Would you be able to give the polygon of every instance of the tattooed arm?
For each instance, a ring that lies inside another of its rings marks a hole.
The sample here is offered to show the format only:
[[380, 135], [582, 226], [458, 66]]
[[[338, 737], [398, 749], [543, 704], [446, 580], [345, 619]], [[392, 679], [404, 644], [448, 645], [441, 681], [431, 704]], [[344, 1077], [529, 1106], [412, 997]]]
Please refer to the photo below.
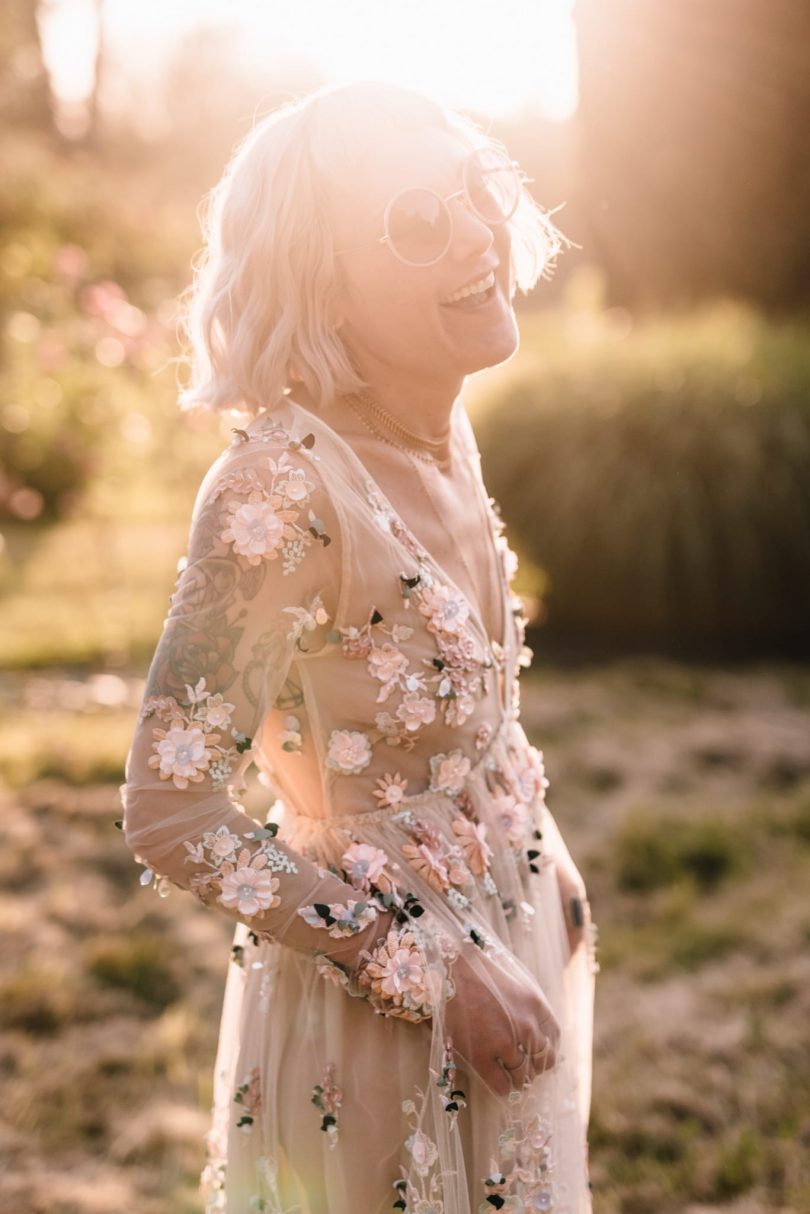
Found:
[[[303, 699], [292, 665], [298, 648], [316, 649], [328, 630], [339, 595], [341, 556], [338, 517], [322, 482], [317, 457], [304, 443], [254, 440], [230, 450], [203, 483], [193, 513], [187, 563], [181, 571], [148, 676], [146, 692], [128, 756], [122, 793], [126, 845], [165, 886], [169, 881], [191, 892], [206, 906], [249, 925], [258, 934], [310, 952], [325, 952], [344, 961], [387, 926], [386, 911], [366, 903], [359, 891], [282, 843], [274, 832], [246, 814], [237, 798], [252, 758], [252, 745], [271, 706], [298, 707]], [[297, 912], [306, 904], [341, 905], [346, 911], [342, 932], [329, 934]]]

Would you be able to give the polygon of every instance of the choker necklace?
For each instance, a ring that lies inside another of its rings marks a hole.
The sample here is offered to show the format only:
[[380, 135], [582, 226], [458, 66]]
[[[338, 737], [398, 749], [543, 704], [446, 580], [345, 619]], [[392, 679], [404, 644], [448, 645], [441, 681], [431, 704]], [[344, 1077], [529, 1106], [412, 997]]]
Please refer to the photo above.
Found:
[[[345, 398], [350, 406], [367, 428], [378, 437], [399, 449], [407, 452], [426, 462], [442, 468], [448, 467], [452, 461], [450, 455], [441, 456], [437, 453], [446, 446], [448, 438], [436, 439], [425, 438], [415, 433], [400, 423], [372, 397], [364, 392], [357, 392]], [[360, 409], [358, 402], [362, 402], [370, 412], [402, 440], [398, 442], [387, 436], [371, 423], [364, 411]]]

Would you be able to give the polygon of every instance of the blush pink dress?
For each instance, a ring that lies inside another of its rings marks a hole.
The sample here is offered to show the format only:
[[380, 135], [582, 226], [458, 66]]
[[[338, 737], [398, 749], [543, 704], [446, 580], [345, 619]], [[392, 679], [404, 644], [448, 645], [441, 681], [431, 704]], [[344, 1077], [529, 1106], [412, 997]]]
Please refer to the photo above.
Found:
[[[153, 660], [121, 790], [127, 844], [161, 895], [178, 886], [235, 922], [215, 1068], [215, 1098], [201, 1182], [208, 1212], [291, 1214], [470, 1214], [501, 1209], [590, 1214], [587, 1149], [597, 928], [591, 920], [573, 953], [565, 929], [556, 865], [574, 865], [546, 801], [542, 754], [530, 744], [519, 721], [519, 668], [529, 661], [520, 602], [509, 585], [517, 564], [481, 478], [478, 445], [460, 397], [452, 409], [454, 457], [469, 462], [500, 611], [498, 635], [420, 543], [350, 445], [326, 420], [286, 396], [235, 436], [206, 474], [194, 507], [188, 549]], [[352, 983], [352, 963], [376, 939], [374, 916], [387, 898], [411, 907], [421, 954], [447, 979], [460, 949], [492, 988], [494, 971], [540, 989], [562, 1027], [555, 1064], [507, 1096], [494, 1092], [448, 1043], [443, 1016], [453, 988], [445, 983], [429, 1017], [418, 1022], [381, 1013]], [[251, 763], [268, 789], [268, 811], [261, 823], [239, 801]]]

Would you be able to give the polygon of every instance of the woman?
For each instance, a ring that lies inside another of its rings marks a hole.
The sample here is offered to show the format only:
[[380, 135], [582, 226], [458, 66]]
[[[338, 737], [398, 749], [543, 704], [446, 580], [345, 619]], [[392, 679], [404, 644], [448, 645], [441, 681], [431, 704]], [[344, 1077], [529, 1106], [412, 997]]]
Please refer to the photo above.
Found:
[[[519, 725], [517, 671], [528, 659], [519, 600], [508, 585], [516, 563], [482, 482], [477, 447], [460, 395], [466, 374], [506, 361], [518, 346], [513, 293], [530, 288], [555, 256], [562, 239], [500, 146], [467, 121], [406, 90], [374, 83], [320, 91], [267, 117], [246, 137], [213, 194], [205, 253], [187, 304], [195, 375], [181, 402], [252, 414], [203, 479], [194, 509], [188, 551], [152, 665], [122, 789], [127, 844], [165, 893], [175, 883], [236, 923], [222, 1018], [209, 1156], [203, 1179], [209, 1210], [315, 1214], [461, 1214], [499, 1208], [584, 1214], [591, 1209], [586, 1159], [596, 935], [583, 883], [544, 800], [543, 760]], [[247, 814], [237, 799], [253, 762], [277, 797], [263, 825]]]

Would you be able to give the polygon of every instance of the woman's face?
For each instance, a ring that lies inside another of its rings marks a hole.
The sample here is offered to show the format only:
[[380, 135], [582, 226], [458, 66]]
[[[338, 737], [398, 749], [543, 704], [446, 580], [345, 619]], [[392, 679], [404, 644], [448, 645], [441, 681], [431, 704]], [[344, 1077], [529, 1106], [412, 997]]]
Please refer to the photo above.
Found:
[[[413, 266], [400, 261], [386, 244], [375, 239], [384, 233], [383, 216], [388, 201], [401, 190], [417, 186], [429, 187], [443, 198], [462, 187], [462, 166], [471, 149], [450, 131], [430, 128], [397, 140], [381, 155], [375, 155], [346, 193], [339, 190], [333, 198], [336, 249], [344, 250], [339, 259], [343, 280], [338, 299], [338, 319], [341, 335], [363, 373], [378, 369], [390, 379], [409, 378], [449, 382], [508, 359], [518, 347], [519, 336], [513, 308], [508, 225], [489, 225], [469, 208], [462, 197], [449, 202], [453, 223], [451, 243], [443, 258], [431, 266]], [[461, 288], [485, 278], [491, 271], [495, 277], [494, 290], [487, 291], [482, 302], [449, 303], [448, 299]]]

